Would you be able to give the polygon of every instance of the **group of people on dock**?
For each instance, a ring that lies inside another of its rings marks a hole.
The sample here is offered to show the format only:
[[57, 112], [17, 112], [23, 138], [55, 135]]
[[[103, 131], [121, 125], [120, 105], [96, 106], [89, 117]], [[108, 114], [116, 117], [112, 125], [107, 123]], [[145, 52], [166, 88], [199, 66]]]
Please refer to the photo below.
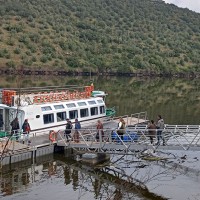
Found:
[[[67, 120], [66, 127], [64, 134], [67, 141], [68, 143], [71, 139], [72, 140], [71, 134], [73, 126], [71, 121], [70, 121], [67, 117], [66, 122]], [[80, 141], [79, 134], [80, 136], [79, 132], [81, 128], [81, 125], [79, 121], [77, 120], [79, 119], [75, 119], [75, 130], [73, 138], [74, 142], [78, 143]]]
[[[80, 135], [81, 125], [79, 121], [77, 120], [79, 119], [75, 119], [75, 125], [74, 123], [75, 129], [75, 131], [72, 138], [71, 134], [72, 136], [72, 131], [73, 125], [71, 121], [67, 118], [66, 121], [67, 121], [65, 130], [64, 135], [66, 139], [67, 143], [68, 142], [71, 140], [72, 140], [76, 143], [79, 143], [80, 141]], [[96, 136], [96, 140], [99, 141], [100, 137], [104, 137], [103, 125], [101, 121], [99, 120], [98, 119], [96, 126], [97, 131]]]
[[148, 131], [151, 144], [154, 144], [154, 138], [157, 136], [157, 143], [155, 143], [155, 145], [160, 145], [160, 142], [163, 141], [163, 146], [165, 146], [166, 145], [165, 140], [162, 134], [164, 127], [164, 121], [161, 115], [158, 115], [157, 117], [157, 121], [155, 124], [154, 120], [151, 120], [148, 125], [148, 127], [149, 131]]
[[[31, 130], [30, 125], [28, 121], [28, 119], [25, 119], [22, 125], [22, 132], [20, 140], [22, 140], [23, 145], [24, 144], [26, 140], [27, 141], [29, 145], [31, 143], [29, 138], [29, 134]], [[17, 138], [16, 139], [18, 142], [19, 138], [19, 132], [20, 128], [18, 119], [17, 117], [10, 123], [11, 127], [11, 135]]]
[[[158, 115], [157, 117], [157, 121], [151, 120], [150, 121], [147, 126], [148, 130], [148, 135], [150, 139], [150, 143], [154, 145], [160, 145], [161, 141], [164, 142], [161, 144], [166, 145], [165, 140], [162, 133], [165, 125], [164, 124], [164, 120], [161, 115]], [[67, 121], [65, 132], [65, 137], [67, 141], [73, 140], [76, 143], [80, 142], [80, 133], [81, 125], [77, 118], [76, 120], [75, 118], [75, 131], [73, 137], [71, 135], [73, 126], [71, 121], [68, 119], [66, 119]], [[119, 138], [123, 141], [125, 133], [126, 133], [126, 124], [123, 118], [119, 118], [119, 120], [116, 132], [117, 133]], [[100, 119], [99, 121], [98, 119], [96, 126], [96, 141], [98, 142], [101, 141], [99, 140], [104, 141], [104, 131], [103, 124]], [[157, 136], [157, 141], [155, 144], [155, 139]]]

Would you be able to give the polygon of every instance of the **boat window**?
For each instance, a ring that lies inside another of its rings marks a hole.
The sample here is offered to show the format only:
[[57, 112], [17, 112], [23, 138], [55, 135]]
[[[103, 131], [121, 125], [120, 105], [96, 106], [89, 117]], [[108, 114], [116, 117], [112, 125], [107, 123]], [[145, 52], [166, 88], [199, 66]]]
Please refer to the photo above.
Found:
[[76, 107], [75, 103], [70, 103], [65, 105], [68, 107], [69, 108]]
[[93, 105], [97, 103], [93, 100], [94, 101], [88, 101], [89, 105]]
[[97, 100], [97, 101], [99, 104], [104, 103], [103, 100]]
[[54, 121], [54, 115], [52, 114], [47, 114], [43, 115], [44, 124], [47, 124], [55, 122]]
[[84, 109], [80, 109], [80, 116], [81, 118], [89, 116], [88, 108]]
[[100, 106], [100, 114], [104, 114], [105, 112], [105, 107], [104, 106]]
[[52, 110], [51, 106], [44, 106], [46, 107], [41, 107], [42, 111], [47, 111]]
[[66, 112], [58, 112], [57, 115], [57, 122], [64, 121], [66, 120]]
[[96, 115], [98, 115], [98, 107], [92, 107], [91, 109], [90, 107], [91, 116]]
[[70, 119], [74, 119], [78, 118], [78, 111], [76, 110], [71, 110], [73, 111], [69, 111], [69, 117]]
[[78, 102], [76, 103], [80, 106], [85, 106], [86, 104], [86, 102]]
[[54, 108], [57, 109], [63, 109], [64, 107], [62, 104], [60, 105], [54, 105]]
[[40, 118], [40, 115], [36, 115], [36, 118]]

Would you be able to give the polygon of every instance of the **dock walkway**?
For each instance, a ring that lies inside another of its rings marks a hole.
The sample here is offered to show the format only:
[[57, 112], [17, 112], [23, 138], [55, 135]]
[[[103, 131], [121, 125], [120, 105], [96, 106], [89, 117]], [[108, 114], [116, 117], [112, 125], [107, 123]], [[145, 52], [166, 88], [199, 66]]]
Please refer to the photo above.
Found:
[[[31, 143], [29, 144], [27, 139], [23, 145], [21, 136], [18, 142], [13, 138], [0, 138], [0, 155], [1, 161], [4, 160], [3, 164], [7, 164], [25, 159], [36, 157], [47, 154], [53, 153], [55, 149], [55, 146], [67, 149], [74, 149], [77, 153], [78, 151], [93, 152], [101, 152], [121, 154], [132, 154], [136, 151], [149, 149], [156, 150], [183, 150], [200, 151], [200, 126], [196, 125], [166, 125], [162, 132], [166, 142], [166, 146], [159, 145], [155, 145], [156, 141], [154, 137], [155, 143], [151, 144], [150, 142], [147, 124], [148, 120], [145, 112], [131, 115], [132, 116], [123, 116], [112, 118], [108, 118], [102, 119], [104, 135], [99, 134], [99, 140], [96, 139], [96, 122], [83, 127], [79, 132], [79, 141], [78, 143], [73, 140], [73, 136], [74, 130], [72, 130], [72, 140], [66, 141], [64, 134], [64, 130], [59, 130], [57, 133], [57, 137], [56, 141], [52, 142], [49, 139], [49, 132], [43, 131], [31, 132], [30, 137]], [[117, 126], [120, 117], [124, 118], [126, 125], [126, 133], [121, 138], [117, 133]], [[10, 140], [8, 144], [6, 140]]]

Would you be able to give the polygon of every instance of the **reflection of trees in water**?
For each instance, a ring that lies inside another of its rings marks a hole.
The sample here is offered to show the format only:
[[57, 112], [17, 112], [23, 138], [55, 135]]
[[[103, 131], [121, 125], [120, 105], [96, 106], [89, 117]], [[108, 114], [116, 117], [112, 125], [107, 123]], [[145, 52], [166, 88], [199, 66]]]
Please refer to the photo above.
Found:
[[21, 189], [23, 190], [28, 184], [29, 186], [30, 180], [30, 175], [27, 170], [26, 170], [22, 169], [24, 170], [12, 171], [10, 172], [12, 173], [2, 174], [1, 177], [0, 181], [1, 185], [1, 191], [4, 196], [11, 195], [15, 193]]
[[121, 200], [123, 196], [121, 190], [119, 189], [117, 189], [114, 191], [114, 195], [113, 200]]
[[[146, 199], [147, 195], [149, 199], [157, 198], [157, 200], [161, 200], [166, 199], [158, 195], [151, 193], [143, 183], [151, 180], [151, 178], [147, 172], [145, 179], [141, 180], [134, 178], [138, 175], [139, 167], [134, 169], [132, 175], [126, 175], [122, 167], [116, 163], [114, 164], [119, 167], [112, 168], [104, 167], [99, 169], [95, 169], [90, 167], [81, 165], [77, 163], [70, 165], [63, 163], [64, 167], [64, 174], [66, 179], [65, 182], [70, 183], [72, 180], [72, 185], [78, 186], [79, 190], [79, 199], [83, 198], [84, 199], [88, 192], [94, 194], [95, 199], [108, 199], [112, 200], [131, 199], [136, 197], [138, 199]], [[166, 176], [166, 171], [161, 171], [163, 172], [158, 172], [158, 177], [162, 174]], [[125, 161], [121, 158], [119, 159], [120, 164]], [[74, 190], [78, 190], [76, 186]], [[66, 174], [66, 168], [68, 173]]]
[[[196, 79], [183, 79], [151, 78], [140, 78], [134, 77], [130, 78], [126, 77], [93, 77], [95, 89], [105, 90], [109, 94], [107, 98], [107, 106], [111, 107], [115, 106], [117, 110], [117, 115], [121, 115], [130, 114], [143, 111], [147, 111], [150, 118], [155, 120], [157, 114], [161, 114], [166, 119], [166, 123], [171, 124], [199, 124], [198, 117], [200, 113], [199, 109], [200, 103], [200, 82]], [[90, 82], [90, 77], [67, 77], [67, 81], [65, 77], [55, 77], [43, 76], [42, 79], [38, 76], [33, 77], [29, 76], [28, 77], [24, 76], [22, 79], [22, 85], [30, 87], [33, 86], [60, 86], [73, 84], [80, 85], [88, 85]], [[0, 84], [3, 87], [17, 87], [15, 82], [10, 82], [10, 80], [14, 80], [17, 78], [8, 76], [11, 78], [2, 77]]]
[[183, 79], [165, 79], [161, 78], [151, 79], [125, 78], [120, 78], [112, 80], [101, 81], [101, 89], [107, 88], [108, 92], [107, 102], [111, 102], [113, 104], [109, 106], [116, 106], [118, 115], [130, 114], [143, 111], [148, 111], [149, 118], [156, 119], [157, 114], [161, 114], [166, 119], [166, 123], [175, 124], [199, 124], [198, 120], [197, 120], [200, 113], [199, 109], [200, 103], [199, 99], [200, 93], [200, 82], [195, 80]]
[[1, 191], [4, 195], [4, 196], [13, 194], [13, 188], [14, 190], [12, 183], [12, 176], [10, 173], [8, 176], [4, 177], [1, 178]]
[[65, 184], [67, 185], [71, 183], [71, 170], [69, 166], [65, 166], [64, 169], [64, 176]]
[[93, 184], [95, 196], [95, 198], [99, 198], [98, 197], [100, 194], [102, 183], [100, 180], [95, 179]]
[[49, 176], [55, 175], [56, 173], [57, 168], [56, 170], [57, 167], [56, 162], [50, 162], [48, 168], [48, 172]]
[[22, 184], [26, 186], [27, 185], [30, 183], [30, 179], [29, 181], [30, 176], [29, 173], [25, 172], [27, 173], [22, 173], [22, 178], [21, 176], [22, 182]]
[[[79, 199], [83, 199], [87, 198], [88, 193], [93, 194], [95, 199], [119, 200], [124, 199], [154, 199], [161, 200], [166, 199], [149, 192], [149, 191], [144, 184], [148, 183], [149, 181], [156, 180], [160, 181], [165, 180], [168, 176], [168, 180], [178, 173], [174, 169], [174, 173], [167, 169], [162, 170], [160, 169], [155, 172], [154, 168], [156, 167], [156, 164], [152, 164], [149, 162], [136, 159], [137, 155], [131, 157], [123, 155], [124, 156], [116, 156], [111, 157], [111, 165], [98, 168], [94, 168], [87, 166], [81, 165], [80, 163], [73, 161], [68, 162], [66, 159], [63, 162], [62, 159], [55, 161], [50, 161], [43, 164], [42, 167], [36, 168], [38, 170], [32, 171], [24, 170], [20, 170], [16, 173], [11, 173], [8, 175], [4, 175], [3, 182], [1, 179], [1, 186], [2, 192], [6, 195], [10, 195], [18, 191], [20, 187], [30, 184], [30, 180], [29, 178], [32, 172], [36, 176], [36, 171], [39, 170], [38, 175], [41, 178], [37, 180], [42, 182], [52, 177], [52, 181], [56, 177], [64, 179], [64, 184], [68, 187], [73, 187], [73, 190], [79, 192]], [[126, 174], [126, 169], [131, 169], [131, 174]], [[143, 169], [147, 166], [145, 170]]]
[[72, 175], [72, 181], [73, 189], [76, 190], [77, 190], [79, 181], [78, 171], [77, 170], [73, 170]]

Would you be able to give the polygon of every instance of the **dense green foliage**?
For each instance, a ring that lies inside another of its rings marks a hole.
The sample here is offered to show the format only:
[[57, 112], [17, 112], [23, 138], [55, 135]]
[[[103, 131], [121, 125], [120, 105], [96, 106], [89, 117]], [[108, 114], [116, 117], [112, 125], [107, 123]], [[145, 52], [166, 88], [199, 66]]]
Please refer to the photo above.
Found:
[[72, 0], [1, 0], [0, 13], [0, 67], [16, 68], [21, 67], [28, 68], [43, 68], [47, 67], [52, 70], [59, 69], [82, 71], [87, 71], [91, 69], [98, 72], [111, 70], [114, 71], [131, 71], [180, 72], [199, 71], [198, 67], [200, 62], [200, 15], [187, 9], [182, 9], [172, 5], [166, 4], [160, 0]]

